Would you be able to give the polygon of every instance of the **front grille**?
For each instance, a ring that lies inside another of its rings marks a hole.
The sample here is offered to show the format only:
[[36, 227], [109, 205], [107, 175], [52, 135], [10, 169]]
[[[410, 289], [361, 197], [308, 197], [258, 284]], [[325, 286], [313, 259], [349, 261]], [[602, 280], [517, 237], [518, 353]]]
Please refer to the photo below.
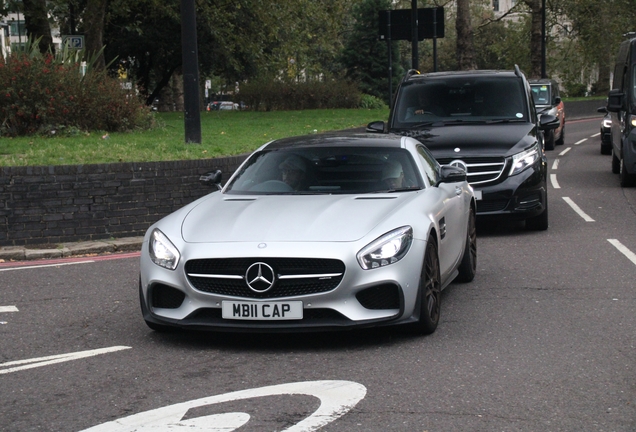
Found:
[[486, 213], [490, 212], [503, 211], [507, 207], [509, 200], [501, 200], [483, 201], [479, 200], [481, 201], [477, 201], [477, 213]]
[[[264, 299], [269, 298], [279, 298], [321, 293], [335, 289], [341, 281], [344, 275], [345, 267], [343, 261], [332, 259], [297, 258], [228, 258], [226, 259], [200, 259], [188, 261], [185, 266], [187, 278], [194, 288], [204, 292], [235, 297]], [[276, 276], [276, 280], [272, 288], [264, 292], [256, 292], [249, 288], [245, 280], [246, 271], [253, 263], [262, 262], [272, 267]]]
[[368, 288], [357, 293], [356, 297], [360, 304], [367, 309], [375, 310], [392, 309], [400, 309], [400, 296], [398, 287], [394, 284], [385, 284], [378, 286]]
[[461, 160], [467, 165], [467, 175], [469, 184], [473, 185], [494, 182], [502, 176], [506, 165], [506, 159], [502, 157], [470, 157], [466, 158], [441, 158], [437, 161], [442, 165], [446, 165], [455, 160]]

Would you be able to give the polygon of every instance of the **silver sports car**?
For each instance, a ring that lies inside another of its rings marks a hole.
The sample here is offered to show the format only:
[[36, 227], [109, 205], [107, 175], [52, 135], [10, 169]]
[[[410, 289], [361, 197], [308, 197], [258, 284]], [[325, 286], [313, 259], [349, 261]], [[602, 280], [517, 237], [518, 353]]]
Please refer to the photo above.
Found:
[[406, 324], [423, 335], [434, 332], [439, 322], [441, 291], [454, 280], [468, 282], [476, 275], [475, 197], [462, 168], [439, 165], [421, 142], [408, 137], [368, 134], [319, 134], [277, 140], [262, 146], [249, 157], [222, 187], [220, 171], [210, 176], [217, 190], [158, 221], [146, 233], [141, 253], [140, 298], [144, 321], [154, 330], [166, 330], [172, 327], [221, 331], [294, 331], [346, 329], [356, 327]]

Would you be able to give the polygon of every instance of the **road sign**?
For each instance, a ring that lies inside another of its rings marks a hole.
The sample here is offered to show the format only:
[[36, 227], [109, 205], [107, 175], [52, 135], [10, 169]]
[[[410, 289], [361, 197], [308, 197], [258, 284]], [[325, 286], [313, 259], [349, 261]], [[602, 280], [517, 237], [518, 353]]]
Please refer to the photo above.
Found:
[[[388, 17], [390, 11], [390, 32], [391, 40], [406, 40], [411, 41], [412, 37], [411, 24], [411, 9], [399, 9], [401, 10], [379, 11], [379, 40], [387, 40], [389, 35], [389, 21]], [[417, 9], [418, 21], [418, 40], [440, 38], [444, 38], [444, 7], [436, 8], [421, 8]]]
[[69, 46], [68, 47], [68, 48], [80, 50], [85, 48], [84, 37], [84, 35], [67, 35], [62, 37], [63, 41], [63, 45]]

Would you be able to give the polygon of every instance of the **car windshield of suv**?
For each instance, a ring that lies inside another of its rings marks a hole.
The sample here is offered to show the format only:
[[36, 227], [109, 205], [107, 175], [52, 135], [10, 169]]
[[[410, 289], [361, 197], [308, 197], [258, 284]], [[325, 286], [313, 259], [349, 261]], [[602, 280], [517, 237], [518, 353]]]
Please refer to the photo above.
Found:
[[424, 185], [411, 155], [407, 150], [396, 148], [370, 147], [300, 147], [266, 150], [252, 155], [226, 188], [224, 193], [235, 194], [279, 195], [298, 194], [355, 194], [410, 191], [421, 189]]
[[544, 85], [531, 85], [532, 94], [535, 105], [551, 105], [551, 101], [550, 86]]
[[393, 120], [393, 128], [410, 128], [430, 125], [434, 126], [512, 121], [528, 121], [528, 115], [524, 99], [523, 82], [515, 77], [486, 77], [480, 76], [470, 77], [463, 76], [416, 80], [403, 84]]

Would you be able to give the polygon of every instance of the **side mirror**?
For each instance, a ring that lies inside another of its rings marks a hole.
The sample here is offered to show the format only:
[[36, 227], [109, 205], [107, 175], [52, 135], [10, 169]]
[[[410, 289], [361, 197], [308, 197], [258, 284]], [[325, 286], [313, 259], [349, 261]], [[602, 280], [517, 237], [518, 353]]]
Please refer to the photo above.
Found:
[[607, 110], [611, 112], [618, 112], [624, 109], [624, 102], [625, 95], [618, 89], [614, 89], [609, 92], [608, 97]]
[[206, 186], [216, 186], [219, 190], [221, 189], [222, 173], [220, 170], [215, 170], [217, 171], [207, 173], [199, 177], [199, 182]]
[[539, 120], [539, 129], [544, 130], [549, 130], [558, 128], [558, 127], [560, 123], [558, 118], [552, 115], [546, 114], [542, 114]]
[[450, 183], [463, 182], [467, 180], [467, 175], [465, 171], [461, 168], [453, 166], [447, 165], [441, 166], [440, 175], [437, 184], [438, 185], [442, 183]]
[[560, 97], [556, 97], [555, 100], [555, 105], [557, 105], [561, 103], [562, 99]]
[[607, 114], [608, 112], [607, 108], [605, 107], [599, 107], [597, 110], [597, 112]]
[[376, 121], [369, 123], [366, 127], [366, 132], [373, 133], [384, 133], [385, 131], [385, 123], [382, 121]]

